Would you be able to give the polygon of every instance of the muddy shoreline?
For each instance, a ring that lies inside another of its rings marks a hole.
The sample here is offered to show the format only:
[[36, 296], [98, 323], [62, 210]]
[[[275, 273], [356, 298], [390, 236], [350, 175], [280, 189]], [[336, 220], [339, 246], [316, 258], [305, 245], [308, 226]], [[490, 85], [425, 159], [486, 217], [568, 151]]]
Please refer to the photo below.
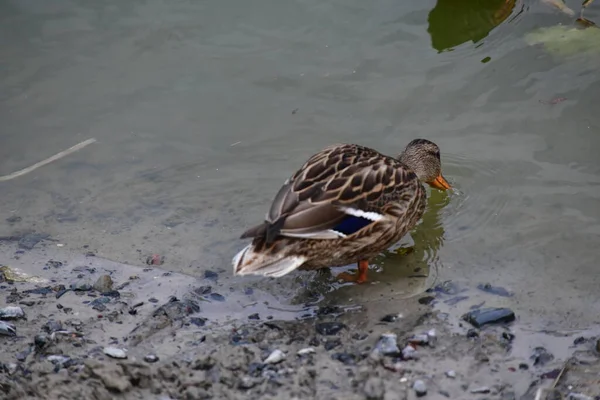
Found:
[[240, 399], [244, 398], [389, 399], [509, 399], [600, 398], [598, 337], [580, 332], [563, 333], [549, 332], [548, 336], [560, 336], [561, 349], [541, 345], [533, 348], [516, 345], [527, 334], [519, 328], [518, 309], [516, 321], [489, 325], [478, 329], [442, 307], [458, 297], [449, 281], [428, 292], [397, 302], [397, 312], [389, 314], [389, 299], [364, 307], [349, 308], [332, 304], [299, 307], [296, 314], [257, 304], [267, 296], [250, 285], [239, 294], [222, 282], [218, 272], [209, 271], [199, 278], [171, 272], [154, 265], [143, 267], [115, 263], [86, 251], [70, 252], [49, 241], [25, 249], [12, 239], [0, 242], [0, 265], [4, 265], [0, 287], [0, 307], [20, 307], [26, 315], [6, 320], [17, 332], [0, 335], [0, 392], [5, 399], [80, 398], [99, 399]]

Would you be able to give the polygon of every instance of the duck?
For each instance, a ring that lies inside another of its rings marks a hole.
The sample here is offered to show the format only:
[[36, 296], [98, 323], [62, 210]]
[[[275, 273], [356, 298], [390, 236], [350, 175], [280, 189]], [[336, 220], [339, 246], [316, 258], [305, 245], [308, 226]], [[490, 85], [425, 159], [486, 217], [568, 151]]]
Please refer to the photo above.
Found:
[[256, 275], [278, 278], [297, 270], [303, 271], [343, 266], [357, 263], [358, 268], [355, 274], [345, 272], [336, 276], [340, 280], [359, 284], [367, 281], [370, 260], [397, 242], [417, 224], [425, 211], [427, 196], [424, 183], [438, 190], [449, 190], [451, 186], [442, 174], [441, 167], [440, 148], [428, 139], [413, 139], [397, 157], [385, 155], [374, 149], [358, 144], [336, 144], [326, 147], [313, 155], [285, 181], [275, 196], [263, 221], [243, 232], [240, 239], [251, 239], [251, 243], [238, 252], [232, 259], [233, 275]]

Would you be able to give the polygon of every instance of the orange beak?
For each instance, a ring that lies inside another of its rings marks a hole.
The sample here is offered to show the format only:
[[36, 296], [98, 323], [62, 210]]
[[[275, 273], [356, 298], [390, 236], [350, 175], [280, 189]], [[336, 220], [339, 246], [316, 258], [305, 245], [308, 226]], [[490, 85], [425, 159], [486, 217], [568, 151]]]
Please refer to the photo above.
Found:
[[427, 183], [431, 186], [440, 190], [446, 190], [451, 188], [451, 187], [444, 177], [443, 177], [441, 173], [432, 181]]

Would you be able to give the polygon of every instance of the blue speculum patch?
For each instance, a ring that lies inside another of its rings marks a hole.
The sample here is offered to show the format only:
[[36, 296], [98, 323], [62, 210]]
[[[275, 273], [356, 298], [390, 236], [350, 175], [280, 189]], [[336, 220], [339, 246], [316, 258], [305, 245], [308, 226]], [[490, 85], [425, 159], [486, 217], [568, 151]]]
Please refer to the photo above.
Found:
[[342, 233], [346, 235], [350, 235], [358, 231], [368, 225], [374, 222], [374, 221], [365, 218], [353, 216], [347, 216], [342, 222], [332, 229], [336, 231]]

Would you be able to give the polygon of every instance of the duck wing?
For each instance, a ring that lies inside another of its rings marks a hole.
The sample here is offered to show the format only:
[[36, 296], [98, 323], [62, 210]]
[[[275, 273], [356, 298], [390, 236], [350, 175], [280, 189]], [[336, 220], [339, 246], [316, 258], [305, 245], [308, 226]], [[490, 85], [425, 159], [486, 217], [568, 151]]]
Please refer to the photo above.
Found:
[[351, 144], [343, 144], [330, 146], [315, 154], [296, 172], [283, 185], [275, 197], [263, 223], [245, 231], [241, 238], [256, 237], [265, 237], [268, 244], [278, 236], [315, 239], [337, 239], [353, 234], [365, 227], [388, 216], [398, 216], [405, 212], [412, 197], [420, 184], [414, 172], [394, 158], [383, 155], [375, 150], [362, 146]]

